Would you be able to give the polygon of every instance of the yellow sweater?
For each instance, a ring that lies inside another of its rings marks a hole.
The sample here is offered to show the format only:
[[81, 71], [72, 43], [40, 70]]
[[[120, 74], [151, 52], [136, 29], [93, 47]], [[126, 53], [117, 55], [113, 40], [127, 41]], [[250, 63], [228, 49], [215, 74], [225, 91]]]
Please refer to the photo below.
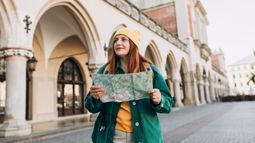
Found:
[[132, 125], [131, 119], [132, 121], [130, 106], [129, 102], [122, 102], [118, 113], [117, 116], [116, 123], [116, 127], [114, 127], [118, 130], [120, 130], [126, 132], [133, 132]]

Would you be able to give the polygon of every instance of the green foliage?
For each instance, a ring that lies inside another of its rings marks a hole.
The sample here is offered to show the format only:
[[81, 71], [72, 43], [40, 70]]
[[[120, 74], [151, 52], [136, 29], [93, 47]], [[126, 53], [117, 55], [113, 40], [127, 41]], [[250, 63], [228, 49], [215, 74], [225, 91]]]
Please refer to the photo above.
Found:
[[252, 73], [252, 76], [247, 83], [248, 85], [251, 80], [255, 85], [255, 74]]

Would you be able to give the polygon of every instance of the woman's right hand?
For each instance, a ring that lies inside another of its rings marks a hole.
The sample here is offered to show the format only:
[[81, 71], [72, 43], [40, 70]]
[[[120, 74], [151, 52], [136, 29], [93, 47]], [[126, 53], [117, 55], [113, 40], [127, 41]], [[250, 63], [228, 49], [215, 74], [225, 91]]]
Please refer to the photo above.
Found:
[[96, 86], [92, 86], [90, 89], [90, 91], [92, 95], [93, 98], [97, 100], [101, 99], [99, 98], [102, 97], [104, 94], [105, 96], [105, 89], [102, 87]]

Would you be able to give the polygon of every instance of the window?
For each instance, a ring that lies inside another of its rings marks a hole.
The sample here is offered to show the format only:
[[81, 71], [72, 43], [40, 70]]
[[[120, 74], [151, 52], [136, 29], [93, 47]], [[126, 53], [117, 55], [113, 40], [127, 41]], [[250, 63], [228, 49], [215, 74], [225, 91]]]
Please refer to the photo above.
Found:
[[62, 63], [59, 69], [58, 76], [57, 96], [58, 107], [58, 116], [64, 116], [84, 113], [84, 106], [83, 99], [84, 95], [83, 90], [84, 82], [79, 68], [75, 61], [70, 58], [69, 58]]

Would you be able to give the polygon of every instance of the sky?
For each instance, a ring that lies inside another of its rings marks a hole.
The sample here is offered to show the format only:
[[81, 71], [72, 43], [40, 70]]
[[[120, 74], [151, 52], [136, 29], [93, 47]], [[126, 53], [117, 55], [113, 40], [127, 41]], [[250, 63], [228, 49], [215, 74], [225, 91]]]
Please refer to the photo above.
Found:
[[209, 20], [209, 24], [207, 28], [208, 38], [208, 44], [212, 51], [221, 48], [224, 53], [227, 66], [232, 64], [253, 53], [253, 49], [255, 49], [255, 0], [200, 0], [202, 3], [207, 13], [207, 17]]

